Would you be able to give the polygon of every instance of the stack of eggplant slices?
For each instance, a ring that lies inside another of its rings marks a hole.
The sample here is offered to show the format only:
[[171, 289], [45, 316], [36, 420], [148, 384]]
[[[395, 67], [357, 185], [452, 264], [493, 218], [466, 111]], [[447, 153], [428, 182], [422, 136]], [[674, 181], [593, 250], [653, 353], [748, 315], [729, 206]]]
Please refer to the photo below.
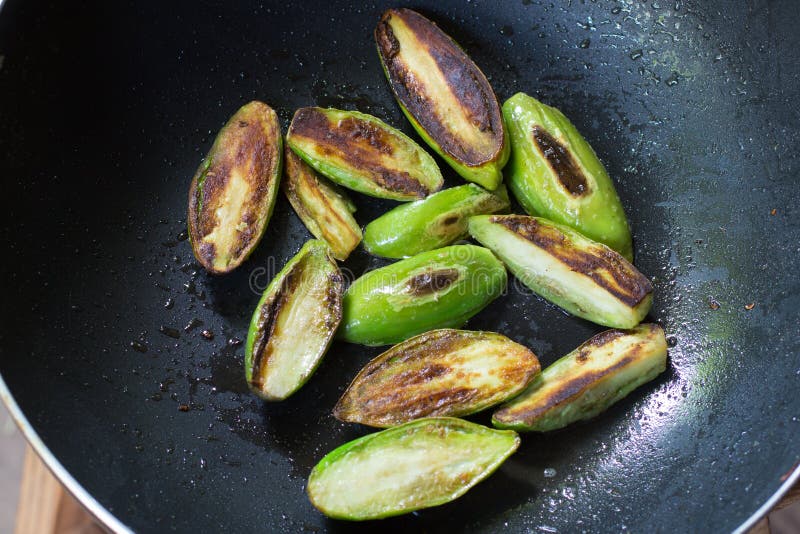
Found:
[[[652, 305], [652, 284], [634, 266], [630, 229], [613, 183], [589, 144], [561, 112], [519, 92], [500, 106], [484, 74], [449, 36], [428, 19], [409, 9], [390, 9], [382, 15], [374, 34], [383, 70], [401, 109], [423, 141], [469, 183], [441, 191], [443, 178], [435, 160], [415, 141], [376, 117], [354, 111], [309, 107], [296, 110], [284, 142], [276, 112], [258, 100], [242, 106], [222, 129], [192, 180], [187, 220], [194, 256], [210, 273], [225, 274], [239, 266], [256, 247], [270, 219], [279, 184], [299, 217], [316, 239], [309, 240], [269, 283], [252, 316], [246, 344], [245, 375], [251, 391], [268, 402], [285, 400], [309, 379], [334, 339], [371, 346], [394, 345], [359, 371], [334, 408], [337, 419], [383, 429], [342, 445], [323, 457], [310, 474], [306, 490], [313, 505], [332, 518], [363, 520], [392, 516], [453, 501], [489, 475], [521, 444], [518, 432], [546, 432], [595, 416], [665, 370], [668, 346], [661, 326], [640, 323]], [[593, 337], [542, 371], [535, 353], [501, 334], [457, 329], [506, 290], [507, 269], [536, 294], [578, 317], [612, 328]], [[347, 288], [338, 266], [361, 241], [370, 254], [400, 260], [362, 275]], [[352, 215], [356, 208], [344, 189], [375, 197], [405, 202], [361, 228]], [[459, 418], [493, 407], [490, 428]], [[503, 173], [509, 189], [528, 215], [512, 214]], [[452, 244], [470, 237], [480, 244]]]

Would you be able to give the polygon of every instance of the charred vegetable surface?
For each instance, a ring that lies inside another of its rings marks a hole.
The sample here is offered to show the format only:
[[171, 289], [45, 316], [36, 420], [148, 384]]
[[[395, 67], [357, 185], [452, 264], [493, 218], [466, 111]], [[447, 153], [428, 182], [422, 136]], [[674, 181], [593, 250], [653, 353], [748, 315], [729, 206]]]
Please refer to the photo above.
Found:
[[443, 504], [458, 498], [497, 469], [519, 447], [520, 439], [514, 431], [496, 430], [455, 418], [427, 418], [362, 437], [341, 446], [324, 457], [312, 470], [307, 487], [309, 497], [314, 506], [328, 516], [339, 519], [360, 520], [384, 518]]
[[326, 242], [331, 248], [335, 257], [340, 260], [345, 260], [362, 239], [361, 229], [352, 214], [355, 210], [355, 206], [341, 189], [334, 184], [321, 177], [286, 146], [285, 151], [285, 177], [282, 183], [282, 188], [294, 209], [309, 231], [316, 237]]
[[631, 237], [625, 214], [610, 177], [592, 149], [570, 121], [557, 109], [550, 107], [523, 93], [518, 93], [504, 103], [503, 112], [511, 140], [512, 153], [506, 173], [508, 184], [514, 195], [530, 215], [537, 215], [571, 227], [593, 240], [603, 243], [617, 251], [630, 261], [633, 256]]
[[464, 178], [492, 190], [502, 182], [501, 170], [508, 160], [509, 145], [500, 108], [495, 95], [485, 76], [460, 47], [431, 21], [410, 9], [390, 9], [384, 13], [375, 31], [377, 47], [387, 78], [401, 108], [421, 137]]
[[503, 185], [492, 193], [473, 183], [441, 191], [423, 200], [399, 206], [371, 222], [365, 228], [364, 245], [368, 252], [376, 255], [391, 258], [403, 258], [425, 251], [448, 245], [467, 236], [467, 218], [472, 215], [497, 213], [509, 209], [508, 195]]
[[276, 113], [266, 104], [255, 101], [240, 108], [220, 131], [209, 152], [196, 172], [190, 187], [188, 215], [188, 230], [194, 254], [200, 264], [210, 272], [218, 274], [230, 272], [243, 262], [259, 242], [271, 216], [280, 177], [282, 153], [282, 138]]
[[397, 343], [415, 335], [437, 328], [459, 327], [503, 292], [507, 278], [504, 266], [488, 249], [471, 245], [456, 245], [424, 253], [369, 272], [355, 281], [346, 292], [343, 301], [343, 319], [339, 334], [345, 341], [367, 345], [381, 345]]
[[520, 392], [540, 370], [538, 359], [530, 350], [497, 333], [443, 329], [425, 333], [400, 343], [367, 364], [354, 379], [334, 409], [334, 415], [340, 420], [379, 427], [393, 426], [423, 417], [436, 416], [461, 416], [475, 413], [512, 397]]
[[575, 421], [592, 418], [626, 396], [637, 387], [653, 379], [666, 369], [667, 345], [664, 333], [660, 326], [653, 324], [643, 324], [630, 331], [610, 330], [598, 334], [573, 351], [553, 364], [537, 377], [525, 392], [501, 408], [493, 414], [493, 425], [503, 428], [511, 428], [522, 431], [547, 431], [561, 428]]
[[521, 282], [538, 294], [573, 314], [599, 324], [617, 328], [633, 328], [644, 318], [652, 305], [652, 286], [649, 280], [622, 256], [604, 245], [590, 240], [570, 228], [539, 218], [515, 215], [472, 216], [469, 223], [470, 234], [500, 257]]
[[343, 290], [343, 278], [328, 246], [321, 241], [311, 240], [292, 258], [267, 287], [257, 306], [251, 321], [245, 349], [245, 370], [247, 383], [254, 392], [265, 400], [275, 401], [285, 399], [303, 385], [315, 370], [325, 353], [341, 320], [341, 298]]
[[437, 165], [431, 156], [404, 134], [373, 116], [353, 111], [308, 107], [297, 110], [291, 123], [287, 137], [287, 143], [293, 151], [317, 171], [340, 185], [371, 196], [404, 201], [424, 198], [441, 188], [443, 179]]

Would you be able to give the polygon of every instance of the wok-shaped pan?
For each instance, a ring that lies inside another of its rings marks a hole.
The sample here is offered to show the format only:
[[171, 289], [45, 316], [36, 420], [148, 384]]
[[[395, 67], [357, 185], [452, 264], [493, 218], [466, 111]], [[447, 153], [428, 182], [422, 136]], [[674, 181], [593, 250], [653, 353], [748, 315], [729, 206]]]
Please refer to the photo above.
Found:
[[[655, 281], [656, 297], [651, 319], [664, 325], [671, 343], [669, 371], [595, 420], [548, 435], [523, 435], [523, 446], [497, 473], [455, 503], [384, 522], [353, 525], [327, 520], [310, 505], [303, 491], [309, 470], [327, 451], [367, 430], [334, 421], [330, 409], [357, 369], [381, 350], [336, 343], [310, 383], [287, 402], [267, 405], [245, 391], [240, 344], [260, 289], [309, 236], [282, 196], [262, 244], [247, 263], [228, 277], [210, 277], [194, 263], [184, 229], [188, 182], [219, 127], [244, 102], [258, 98], [277, 108], [285, 126], [296, 107], [313, 104], [365, 110], [412, 134], [383, 77], [370, 32], [388, 2], [51, 2], [8, 0], [0, 15], [0, 166], [2, 180], [0, 373], [26, 418], [19, 418], [57, 472], [111, 527], [150, 531], [310, 531], [378, 528], [382, 530], [697, 531], [737, 529], [796, 475], [800, 450], [800, 310], [799, 63], [794, 1], [462, 2], [412, 2], [458, 40], [489, 77], [501, 101], [522, 90], [562, 109], [586, 136], [608, 167], [632, 222], [638, 267]], [[469, 322], [468, 328], [498, 331], [531, 347], [547, 365], [600, 329], [560, 311], [511, 282], [509, 293]], [[395, 204], [358, 196], [358, 220], [364, 224]], [[354, 276], [381, 263], [360, 251], [344, 265]], [[442, 163], [450, 185], [462, 182]], [[159, 330], [177, 329], [177, 339]]]

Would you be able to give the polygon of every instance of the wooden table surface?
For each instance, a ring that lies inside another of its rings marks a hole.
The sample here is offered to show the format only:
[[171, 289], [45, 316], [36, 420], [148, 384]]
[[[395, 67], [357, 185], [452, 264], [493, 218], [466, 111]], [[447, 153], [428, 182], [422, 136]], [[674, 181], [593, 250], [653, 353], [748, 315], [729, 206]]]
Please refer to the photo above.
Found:
[[[82, 505], [68, 493], [29, 446], [26, 451], [16, 523], [15, 534], [103, 534], [106, 530], [96, 523], [91, 515], [83, 509]], [[800, 502], [800, 482], [794, 486], [774, 508], [773, 512]], [[770, 534], [769, 518], [765, 516], [748, 534]]]

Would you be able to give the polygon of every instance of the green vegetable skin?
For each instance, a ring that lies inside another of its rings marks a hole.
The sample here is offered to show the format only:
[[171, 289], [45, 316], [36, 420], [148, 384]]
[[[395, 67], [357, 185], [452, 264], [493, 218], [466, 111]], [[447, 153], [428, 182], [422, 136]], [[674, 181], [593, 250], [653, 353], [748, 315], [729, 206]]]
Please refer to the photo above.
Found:
[[501, 185], [496, 191], [490, 192], [474, 184], [467, 184], [441, 191], [425, 199], [399, 206], [372, 221], [366, 226], [364, 234], [364, 246], [367, 251], [376, 255], [389, 258], [403, 258], [450, 244], [467, 236], [467, 220], [469, 216], [480, 214], [488, 214], [506, 211], [509, 207], [509, 200], [505, 187]]
[[460, 47], [435, 24], [415, 11], [403, 8], [386, 10], [374, 32], [377, 48], [387, 79], [402, 110], [420, 136], [434, 150], [461, 176], [493, 191], [502, 181], [502, 170], [509, 157], [509, 142], [496, 96], [485, 76]]
[[504, 266], [488, 249], [471, 245], [455, 245], [421, 254], [366, 273], [352, 284], [343, 297], [343, 319], [338, 335], [345, 341], [367, 345], [381, 345], [397, 343], [415, 335], [432, 329], [459, 327], [501, 294], [506, 285], [507, 277]]
[[264, 103], [253, 101], [241, 107], [220, 131], [193, 178], [190, 186], [188, 212], [188, 233], [195, 257], [206, 270], [214, 274], [228, 273], [240, 265], [257, 246], [271, 217], [280, 179], [282, 160], [282, 138], [276, 113]]
[[510, 428], [520, 431], [536, 431], [543, 432], [561, 428], [573, 422], [594, 417], [602, 412], [641, 385], [651, 380], [666, 369], [667, 345], [662, 327], [654, 324], [643, 324], [630, 331], [610, 330], [600, 333], [550, 366], [530, 384], [527, 390], [495, 412], [492, 421], [498, 428]]
[[286, 140], [291, 149], [314, 169], [341, 186], [372, 196], [403, 201], [422, 199], [440, 189], [444, 180], [434, 159], [406, 135], [373, 116], [353, 111], [308, 107], [297, 110], [292, 120]]
[[512, 397], [522, 391], [541, 369], [534, 352], [497, 333], [442, 329], [425, 333], [398, 344], [371, 361], [359, 373], [342, 396], [334, 409], [334, 415], [340, 420], [379, 427], [389, 427], [423, 417], [438, 416], [462, 416], [478, 412]]
[[539, 295], [561, 307], [572, 314], [602, 325], [618, 328], [632, 328], [642, 320], [652, 306], [652, 284], [635, 267], [619, 254], [604, 245], [590, 240], [572, 229], [540, 218], [516, 215], [483, 215], [469, 218], [469, 232], [479, 242], [493, 251], [520, 281]]
[[295, 211], [308, 229], [314, 236], [326, 242], [332, 249], [335, 257], [340, 260], [345, 260], [362, 239], [362, 230], [352, 215], [356, 208], [352, 202], [340, 188], [320, 176], [286, 146], [285, 153], [285, 178], [282, 184], [282, 188]]
[[325, 456], [313, 469], [308, 480], [307, 493], [313, 505], [329, 517], [356, 521], [389, 517], [443, 504], [458, 498], [497, 469], [519, 447], [520, 439], [514, 431], [492, 429], [455, 418], [429, 418], [414, 421], [407, 424], [364, 436], [339, 447]]
[[623, 208], [608, 174], [593, 150], [569, 120], [557, 109], [550, 107], [523, 93], [517, 93], [503, 104], [503, 113], [511, 140], [512, 152], [506, 171], [507, 184], [514, 195], [530, 215], [537, 215], [571, 227], [593, 240], [603, 243], [617, 251], [631, 262], [633, 257], [631, 235]]
[[300, 388], [313, 373], [327, 350], [341, 319], [341, 297], [343, 290], [343, 278], [329, 247], [323, 241], [309, 240], [276, 276], [267, 287], [256, 308], [251, 321], [245, 348], [245, 368], [246, 380], [252, 391], [264, 399], [271, 401], [283, 400]]

